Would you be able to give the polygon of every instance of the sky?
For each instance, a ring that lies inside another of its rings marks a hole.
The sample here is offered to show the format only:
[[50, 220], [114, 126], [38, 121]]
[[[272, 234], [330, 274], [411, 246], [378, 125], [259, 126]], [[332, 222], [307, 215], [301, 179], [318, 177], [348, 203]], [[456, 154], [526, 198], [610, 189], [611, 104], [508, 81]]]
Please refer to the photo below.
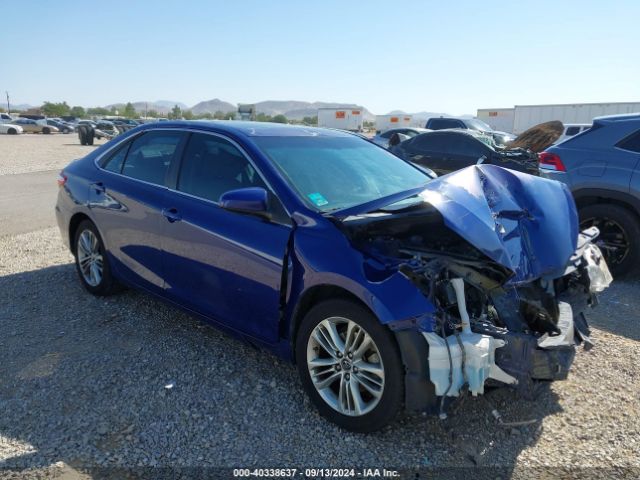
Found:
[[192, 1], [111, 0], [104, 2], [58, 0], [49, 2], [3, 1], [0, 34], [0, 100], [8, 90], [13, 104], [67, 101], [70, 105], [97, 106], [129, 101], [176, 100], [191, 106], [200, 101], [218, 98], [233, 103], [252, 103], [265, 100], [293, 100], [359, 103], [378, 115], [391, 110], [445, 112], [452, 114], [474, 114], [477, 109], [530, 104], [640, 101], [640, 1], [607, 1], [443, 1], [405, 0], [401, 2], [330, 0], [302, 1], [214, 0]]

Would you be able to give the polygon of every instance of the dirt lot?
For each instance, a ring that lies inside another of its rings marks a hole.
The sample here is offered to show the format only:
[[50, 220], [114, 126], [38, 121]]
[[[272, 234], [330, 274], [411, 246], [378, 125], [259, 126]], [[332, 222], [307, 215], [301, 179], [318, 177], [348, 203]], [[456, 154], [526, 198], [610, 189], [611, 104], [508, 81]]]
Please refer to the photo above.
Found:
[[[536, 400], [524, 401], [508, 390], [491, 390], [486, 396], [507, 421], [536, 420], [530, 426], [499, 426], [483, 397], [466, 399], [448, 420], [409, 414], [381, 432], [365, 436], [343, 432], [319, 417], [303, 393], [294, 367], [264, 352], [258, 351], [147, 295], [130, 291], [105, 299], [87, 295], [76, 278], [71, 256], [62, 245], [56, 227], [25, 233], [0, 236], [0, 469], [0, 477], [10, 475], [10, 469], [34, 475], [67, 476], [79, 472], [94, 474], [102, 467], [323, 467], [501, 467], [501, 471], [481, 470], [488, 478], [558, 476], [580, 476], [637, 478], [640, 473], [640, 327], [639, 279], [617, 282], [601, 296], [601, 305], [590, 315], [596, 347], [589, 352], [579, 351], [570, 379], [542, 390]], [[92, 148], [78, 146], [76, 136], [30, 136], [0, 138], [0, 169], [6, 174], [59, 168]]]
[[[6, 135], [0, 135], [0, 175], [16, 174], [57, 169], [61, 169], [72, 160], [82, 157], [93, 150], [95, 146], [84, 146], [80, 145], [77, 134], [52, 134], [48, 135], [38, 134]], [[96, 140], [96, 146], [104, 144], [106, 140]]]

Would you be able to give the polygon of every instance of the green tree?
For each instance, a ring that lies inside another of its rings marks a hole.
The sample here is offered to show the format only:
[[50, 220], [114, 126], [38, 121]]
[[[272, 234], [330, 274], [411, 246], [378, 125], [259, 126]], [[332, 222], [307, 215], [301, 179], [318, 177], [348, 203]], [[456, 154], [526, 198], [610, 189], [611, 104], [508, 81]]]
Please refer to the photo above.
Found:
[[5, 111], [5, 109], [1, 107], [0, 108], [0, 113], [4, 113]]
[[318, 119], [317, 115], [315, 116], [307, 116], [303, 118], [302, 123], [308, 125], [317, 125], [318, 121]]
[[194, 115], [192, 111], [190, 110], [185, 110], [187, 111], [183, 112], [183, 118], [187, 120], [192, 120], [194, 119]]
[[282, 114], [278, 114], [271, 119], [272, 122], [277, 123], [282, 123], [284, 124], [288, 123], [288, 122], [287, 118], [283, 115]]
[[69, 115], [73, 116], [77, 118], [82, 118], [86, 116], [86, 113], [84, 108], [80, 106], [73, 106], [70, 110]]
[[[111, 113], [108, 109], [101, 107], [95, 107], [93, 108], [88, 108], [87, 110], [87, 114], [90, 115], [100, 116], [103, 115], [108, 115]], [[113, 111], [114, 110], [116, 108], [112, 107]]]
[[109, 114], [112, 115], [117, 115], [118, 113], [118, 111], [115, 106], [112, 106], [109, 111]]
[[66, 102], [59, 103], [45, 102], [44, 103], [41, 108], [42, 112], [47, 116], [52, 117], [57, 117], [62, 116], [69, 115], [70, 108]]
[[182, 118], [182, 112], [179, 106], [176, 104], [168, 115], [168, 118], [173, 119], [178, 119]]
[[260, 122], [268, 122], [272, 121], [272, 117], [262, 112], [258, 112], [256, 116], [256, 120]]
[[131, 102], [129, 102], [125, 105], [124, 109], [123, 114], [126, 118], [134, 118], [137, 114], [135, 109]]
[[202, 113], [197, 115], [195, 118], [200, 119], [204, 119], [209, 120], [214, 119], [214, 116], [209, 112], [205, 112], [207, 113]]
[[159, 115], [157, 111], [152, 109], [147, 112], [147, 116], [151, 118], [158, 118]]

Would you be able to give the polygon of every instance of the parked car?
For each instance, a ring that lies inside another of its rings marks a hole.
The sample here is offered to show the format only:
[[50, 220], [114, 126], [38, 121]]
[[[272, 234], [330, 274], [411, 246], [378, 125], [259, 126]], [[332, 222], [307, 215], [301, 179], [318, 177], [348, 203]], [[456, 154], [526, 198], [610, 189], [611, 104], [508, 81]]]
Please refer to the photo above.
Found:
[[360, 432], [379, 429], [404, 408], [444, 414], [450, 402], [444, 398], [459, 396], [466, 381], [472, 394], [483, 394], [485, 378], [497, 385], [509, 385], [526, 395], [539, 383], [566, 378], [577, 343], [590, 343], [584, 311], [611, 279], [596, 245], [597, 228], [579, 233], [575, 205], [565, 184], [490, 165], [479, 165], [433, 180], [409, 163], [354, 135], [333, 130], [255, 122], [171, 122], [143, 125], [125, 133], [64, 168], [58, 179], [60, 187], [55, 211], [63, 240], [73, 253], [79, 278], [86, 290], [95, 295], [112, 295], [122, 284], [159, 296], [256, 345], [273, 351], [297, 364], [303, 387], [322, 415], [344, 428]]
[[520, 171], [531, 174], [538, 175], [538, 159], [536, 154], [523, 149], [505, 149], [497, 147], [491, 137], [481, 132], [470, 130], [454, 129], [450, 130], [441, 130], [420, 134], [393, 147], [391, 151], [405, 160], [430, 168], [440, 176], [478, 163], [492, 164]]
[[47, 125], [55, 127], [61, 132], [65, 134], [66, 134], [70, 133], [74, 131], [74, 127], [64, 122], [58, 120], [52, 119], [47, 119], [46, 122]]
[[11, 123], [14, 121], [14, 117], [9, 114], [0, 112], [0, 124], [5, 123]]
[[505, 145], [516, 138], [516, 136], [506, 132], [496, 131], [488, 124], [476, 118], [470, 118], [434, 117], [428, 120], [424, 128], [432, 130], [457, 129], [471, 130], [483, 132], [493, 137], [494, 141], [499, 145]]
[[422, 133], [428, 132], [429, 130], [421, 128], [415, 127], [407, 127], [405, 128], [395, 128], [387, 130], [379, 134], [375, 135], [372, 139], [373, 142], [385, 148], [389, 148], [389, 141], [395, 133], [396, 134], [403, 135], [410, 138]]
[[19, 125], [8, 123], [0, 123], [0, 134], [7, 134], [12, 135], [19, 134], [23, 133], [23, 128]]
[[13, 123], [22, 127], [23, 131], [27, 133], [41, 133], [45, 134], [56, 133], [60, 130], [54, 126], [52, 126], [45, 124], [39, 123], [35, 120], [21, 117], [14, 120]]
[[592, 124], [564, 124], [562, 135], [553, 143], [560, 143], [565, 140], [589, 129], [592, 127]]
[[540, 153], [540, 168], [543, 176], [564, 182], [569, 185], [578, 207], [582, 227], [597, 226], [601, 232], [598, 242], [614, 274], [621, 275], [635, 271], [640, 267], [640, 114], [632, 114], [595, 118], [592, 127]]

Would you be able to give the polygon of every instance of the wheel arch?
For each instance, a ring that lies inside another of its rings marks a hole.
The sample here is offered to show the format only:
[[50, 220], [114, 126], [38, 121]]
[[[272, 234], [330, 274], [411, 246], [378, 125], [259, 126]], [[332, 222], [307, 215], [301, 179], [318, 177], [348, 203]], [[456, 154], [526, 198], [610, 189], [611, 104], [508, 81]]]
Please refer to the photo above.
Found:
[[69, 235], [69, 246], [72, 253], [76, 252], [75, 251], [75, 238], [78, 226], [85, 220], [93, 221], [86, 213], [82, 212], [77, 212], [70, 218], [68, 231]]
[[343, 287], [331, 284], [318, 284], [309, 288], [302, 293], [296, 303], [291, 316], [289, 331], [289, 340], [293, 359], [295, 363], [295, 349], [296, 339], [300, 325], [306, 314], [316, 305], [324, 301], [332, 299], [341, 299], [351, 301], [361, 306], [377, 317], [370, 307], [355, 294]]
[[574, 199], [578, 210], [588, 206], [599, 204], [613, 204], [625, 208], [634, 214], [640, 221], [640, 200], [628, 193], [603, 189], [581, 189], [573, 192]]

